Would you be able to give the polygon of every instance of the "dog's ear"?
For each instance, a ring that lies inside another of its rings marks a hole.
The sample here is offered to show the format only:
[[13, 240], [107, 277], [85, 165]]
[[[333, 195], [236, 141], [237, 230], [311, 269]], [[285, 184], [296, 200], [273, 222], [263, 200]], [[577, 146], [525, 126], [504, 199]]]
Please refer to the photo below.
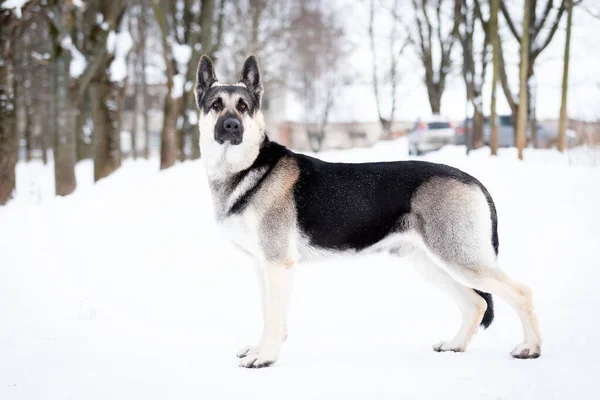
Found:
[[259, 107], [261, 103], [263, 88], [261, 77], [257, 60], [255, 56], [251, 54], [246, 60], [243, 66], [240, 79], [240, 82], [245, 84], [248, 89], [255, 97]]
[[203, 96], [213, 83], [217, 81], [214, 71], [213, 64], [210, 58], [206, 55], [202, 55], [199, 61], [197, 72], [197, 80], [195, 90], [195, 96], [197, 105], [200, 110], [201, 108], [201, 101]]

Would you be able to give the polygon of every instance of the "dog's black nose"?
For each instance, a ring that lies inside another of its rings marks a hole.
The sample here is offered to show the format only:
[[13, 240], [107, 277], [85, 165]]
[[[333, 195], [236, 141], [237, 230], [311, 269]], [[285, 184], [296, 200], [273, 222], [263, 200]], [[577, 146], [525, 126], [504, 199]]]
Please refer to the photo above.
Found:
[[234, 132], [239, 131], [240, 125], [240, 121], [236, 118], [230, 118], [232, 117], [228, 118], [224, 121], [224, 127], [227, 132]]
[[218, 120], [217, 125], [215, 131], [215, 139], [218, 143], [222, 144], [228, 141], [233, 145], [237, 145], [242, 142], [243, 132], [243, 128], [241, 120], [235, 116], [229, 115], [225, 115]]

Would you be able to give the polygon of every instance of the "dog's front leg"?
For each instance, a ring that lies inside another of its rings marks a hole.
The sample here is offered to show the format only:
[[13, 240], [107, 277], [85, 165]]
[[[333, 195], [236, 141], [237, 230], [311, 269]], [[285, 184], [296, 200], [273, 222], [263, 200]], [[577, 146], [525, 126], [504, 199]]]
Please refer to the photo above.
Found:
[[248, 353], [240, 361], [239, 365], [248, 368], [258, 368], [267, 367], [273, 364], [276, 360], [280, 349], [285, 339], [286, 333], [285, 322], [290, 299], [292, 283], [293, 268], [285, 263], [267, 263], [264, 268], [265, 284], [265, 301], [264, 322], [263, 331], [257, 353]]
[[[263, 267], [258, 261], [255, 265], [255, 270], [257, 277], [258, 287], [260, 296], [261, 312], [262, 317], [264, 322], [266, 318], [266, 293], [265, 272]], [[236, 354], [237, 358], [242, 358], [254, 354], [258, 354], [260, 347], [260, 341], [259, 344], [254, 346], [246, 346], [240, 349]]]

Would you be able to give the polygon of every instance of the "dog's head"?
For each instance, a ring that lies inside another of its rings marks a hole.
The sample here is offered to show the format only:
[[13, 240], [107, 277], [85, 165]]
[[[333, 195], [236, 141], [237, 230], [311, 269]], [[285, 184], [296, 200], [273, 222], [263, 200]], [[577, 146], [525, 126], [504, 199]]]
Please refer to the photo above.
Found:
[[224, 155], [228, 161], [236, 161], [235, 158], [251, 158], [254, 148], [257, 150], [264, 137], [264, 124], [260, 108], [263, 89], [260, 72], [256, 58], [252, 55], [245, 61], [239, 82], [234, 84], [223, 84], [218, 82], [214, 72], [213, 64], [209, 56], [203, 55], [200, 59], [198, 67], [195, 94], [197, 105], [199, 109], [199, 125], [203, 150]]

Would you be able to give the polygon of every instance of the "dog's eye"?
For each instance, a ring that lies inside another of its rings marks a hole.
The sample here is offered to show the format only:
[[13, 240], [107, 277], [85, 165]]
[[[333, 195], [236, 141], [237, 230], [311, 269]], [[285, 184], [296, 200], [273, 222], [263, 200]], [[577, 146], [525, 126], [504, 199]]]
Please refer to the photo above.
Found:
[[240, 102], [239, 106], [238, 106], [240, 110], [245, 110], [247, 109], [247, 105], [245, 103], [241, 102]]
[[221, 101], [217, 100], [216, 101], [212, 103], [212, 108], [214, 109], [218, 109], [220, 106], [220, 102]]

